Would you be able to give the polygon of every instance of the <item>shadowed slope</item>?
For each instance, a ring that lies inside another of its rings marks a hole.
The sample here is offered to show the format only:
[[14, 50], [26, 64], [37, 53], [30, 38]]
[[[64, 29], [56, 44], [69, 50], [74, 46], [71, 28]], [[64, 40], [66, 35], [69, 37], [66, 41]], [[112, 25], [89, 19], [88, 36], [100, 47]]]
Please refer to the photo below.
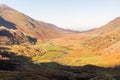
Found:
[[0, 26], [3, 26], [9, 29], [16, 29], [15, 24], [12, 23], [5, 20], [1, 17], [0, 18]]
[[0, 26], [0, 45], [4, 45], [13, 44], [24, 44], [25, 43], [30, 44], [30, 42], [24, 34], [17, 30], [8, 29], [2, 26]]

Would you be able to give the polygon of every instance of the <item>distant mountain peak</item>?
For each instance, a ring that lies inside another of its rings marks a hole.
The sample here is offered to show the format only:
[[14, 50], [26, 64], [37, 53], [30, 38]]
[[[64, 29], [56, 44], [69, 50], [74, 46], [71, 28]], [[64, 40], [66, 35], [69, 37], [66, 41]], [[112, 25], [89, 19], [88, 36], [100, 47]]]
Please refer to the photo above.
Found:
[[5, 4], [0, 4], [0, 11], [9, 10], [13, 10], [11, 11], [15, 10]]

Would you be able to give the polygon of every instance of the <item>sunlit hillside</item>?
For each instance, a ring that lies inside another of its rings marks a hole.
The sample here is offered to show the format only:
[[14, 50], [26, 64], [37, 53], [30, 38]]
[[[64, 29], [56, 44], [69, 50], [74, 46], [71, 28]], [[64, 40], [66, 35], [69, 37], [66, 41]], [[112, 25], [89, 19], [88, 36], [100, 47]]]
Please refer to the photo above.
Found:
[[18, 11], [7, 6], [8, 5], [1, 4], [0, 7], [0, 80], [120, 80], [120, 79], [117, 78], [120, 77], [120, 44], [120, 17], [118, 17], [108, 23], [102, 27], [86, 31], [81, 32], [72, 30], [64, 29], [58, 27], [53, 24], [48, 23], [36, 20]]

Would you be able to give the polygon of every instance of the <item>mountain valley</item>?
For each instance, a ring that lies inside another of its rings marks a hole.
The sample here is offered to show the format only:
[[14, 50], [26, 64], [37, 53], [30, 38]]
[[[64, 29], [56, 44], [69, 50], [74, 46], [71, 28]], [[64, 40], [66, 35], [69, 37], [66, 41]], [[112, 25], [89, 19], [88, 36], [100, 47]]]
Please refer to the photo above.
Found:
[[0, 7], [0, 80], [120, 80], [118, 79], [120, 72], [120, 66], [119, 68], [120, 62], [120, 17], [115, 18], [115, 19], [103, 26], [99, 28], [92, 30], [83, 32], [64, 29], [58, 27], [53, 24], [48, 23], [36, 20], [16, 10], [11, 8], [4, 4], [1, 4]]

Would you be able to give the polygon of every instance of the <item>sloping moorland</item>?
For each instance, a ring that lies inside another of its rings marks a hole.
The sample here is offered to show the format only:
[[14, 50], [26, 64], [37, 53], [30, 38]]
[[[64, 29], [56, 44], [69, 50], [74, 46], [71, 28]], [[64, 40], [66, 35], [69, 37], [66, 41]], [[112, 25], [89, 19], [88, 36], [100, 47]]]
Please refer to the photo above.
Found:
[[120, 17], [116, 18], [107, 24], [97, 29], [92, 30], [90, 31], [80, 32], [62, 29], [57, 27], [54, 25], [40, 21], [35, 20], [26, 15], [15, 10], [7, 6], [2, 4], [0, 7], [0, 80], [119, 80], [120, 68], [119, 66], [120, 62], [120, 49], [119, 51], [120, 45], [120, 34], [119, 36], [120, 28]]

